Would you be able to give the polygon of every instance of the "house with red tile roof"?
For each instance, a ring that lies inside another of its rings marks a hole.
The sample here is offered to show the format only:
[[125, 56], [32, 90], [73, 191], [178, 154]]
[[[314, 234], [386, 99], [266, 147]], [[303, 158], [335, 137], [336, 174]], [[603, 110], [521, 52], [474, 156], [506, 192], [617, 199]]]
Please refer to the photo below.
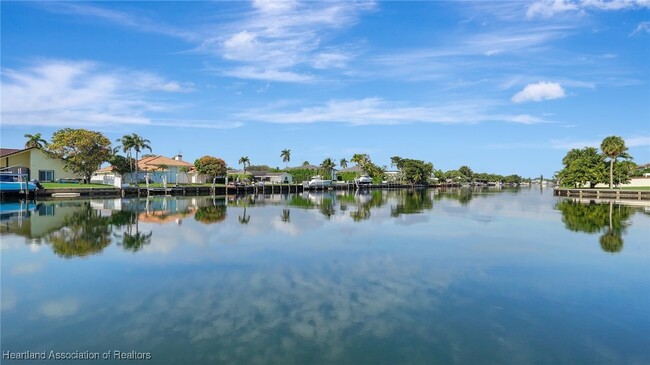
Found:
[[[126, 175], [121, 177], [123, 183], [135, 183], [137, 178], [138, 183], [144, 183], [148, 179], [152, 183], [160, 183], [165, 182], [169, 184], [204, 183], [207, 178], [203, 175], [198, 174], [193, 164], [187, 162], [182, 159], [182, 155], [177, 155], [171, 158], [158, 155], [144, 157], [137, 162], [138, 168], [137, 177], [135, 172]], [[91, 180], [93, 182], [114, 185], [114, 180], [117, 176], [113, 166], [107, 166], [96, 171]]]

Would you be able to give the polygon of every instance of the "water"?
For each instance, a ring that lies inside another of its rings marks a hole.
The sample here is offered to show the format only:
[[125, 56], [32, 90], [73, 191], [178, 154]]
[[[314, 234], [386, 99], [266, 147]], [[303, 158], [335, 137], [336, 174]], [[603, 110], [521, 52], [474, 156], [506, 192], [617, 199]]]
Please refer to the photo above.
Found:
[[[50, 201], [24, 207], [21, 214], [8, 214], [9, 205], [2, 204], [2, 352], [42, 352], [107, 354], [110, 360], [78, 361], [74, 364], [120, 363], [113, 351], [122, 351], [124, 356], [149, 356], [153, 359], [127, 363], [234, 364], [522, 364], [650, 363], [650, 215], [644, 209], [610, 204], [580, 204], [554, 197], [551, 191], [532, 188], [515, 191], [374, 191], [369, 194], [339, 193], [234, 197], [208, 197]], [[11, 361], [3, 358], [2, 364], [62, 363], [56, 360]]]

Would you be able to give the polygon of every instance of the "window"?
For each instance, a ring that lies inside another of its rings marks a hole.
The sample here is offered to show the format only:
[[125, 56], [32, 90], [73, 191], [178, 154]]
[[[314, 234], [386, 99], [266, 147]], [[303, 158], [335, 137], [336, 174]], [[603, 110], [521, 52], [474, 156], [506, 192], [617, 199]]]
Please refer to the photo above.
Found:
[[54, 179], [54, 174], [53, 170], [39, 170], [39, 181], [53, 181]]

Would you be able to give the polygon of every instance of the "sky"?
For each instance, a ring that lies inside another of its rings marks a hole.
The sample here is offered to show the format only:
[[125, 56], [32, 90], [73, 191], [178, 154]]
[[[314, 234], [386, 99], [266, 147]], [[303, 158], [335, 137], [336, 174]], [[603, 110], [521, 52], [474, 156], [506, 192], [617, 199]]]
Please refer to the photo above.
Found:
[[4, 148], [22, 148], [28, 134], [41, 133], [48, 141], [58, 128], [84, 128], [101, 132], [112, 141], [134, 132], [151, 141], [152, 153], [170, 157], [180, 153], [187, 162], [209, 154], [223, 159], [235, 169], [241, 156], [248, 156], [252, 165], [286, 166], [280, 155], [283, 149], [291, 149], [290, 167], [304, 163], [319, 164], [326, 158], [350, 160], [354, 153], [367, 153], [376, 164], [390, 168], [390, 156], [424, 160], [445, 171], [466, 165], [478, 172], [550, 177], [562, 167], [561, 160], [570, 148], [598, 147], [603, 138], [614, 134], [623, 137], [636, 163], [650, 163], [650, 0], [458, 1], [326, 1], [258, 1], [169, 2], [1, 2], [1, 98], [0, 145]]

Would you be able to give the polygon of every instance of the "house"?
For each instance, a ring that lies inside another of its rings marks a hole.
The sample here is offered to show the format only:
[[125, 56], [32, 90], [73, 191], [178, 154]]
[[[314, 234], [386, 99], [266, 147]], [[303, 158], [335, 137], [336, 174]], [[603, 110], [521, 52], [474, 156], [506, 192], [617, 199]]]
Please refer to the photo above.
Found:
[[253, 177], [254, 181], [274, 183], [275, 184], [289, 184], [293, 182], [293, 176], [286, 172], [281, 172], [275, 173], [263, 171], [250, 171], [250, 173]]
[[[169, 184], [206, 183], [206, 176], [198, 173], [193, 164], [187, 162], [182, 160], [182, 155], [177, 155], [172, 158], [163, 156], [155, 155], [144, 157], [138, 161], [138, 172], [128, 173], [121, 177], [124, 183], [144, 182], [148, 179], [150, 183], [160, 183], [165, 182]], [[94, 182], [112, 185], [116, 185], [116, 180], [117, 175], [114, 171], [113, 166], [109, 166], [96, 171], [91, 179]]]
[[3, 172], [20, 173], [27, 174], [29, 180], [37, 179], [42, 182], [50, 182], [59, 179], [80, 179], [83, 177], [65, 169], [63, 160], [48, 155], [42, 149], [35, 147], [30, 147], [23, 149], [18, 149], [0, 148], [0, 167]]

